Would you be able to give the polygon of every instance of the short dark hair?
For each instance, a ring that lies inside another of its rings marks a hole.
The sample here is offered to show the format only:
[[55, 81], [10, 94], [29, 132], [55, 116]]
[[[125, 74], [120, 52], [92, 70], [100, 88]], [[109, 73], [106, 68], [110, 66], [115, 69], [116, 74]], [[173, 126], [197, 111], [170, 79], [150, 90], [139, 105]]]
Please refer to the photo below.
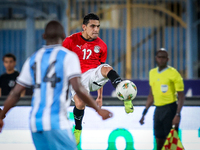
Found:
[[16, 61], [16, 59], [15, 55], [11, 54], [12, 53], [8, 53], [4, 55], [2, 59], [4, 62], [4, 58], [9, 57], [9, 58], [13, 58], [14, 61]]
[[46, 39], [54, 39], [63, 38], [64, 30], [64, 29], [60, 22], [55, 20], [51, 20], [53, 21], [48, 22], [45, 28], [45, 32], [44, 34], [46, 35]]
[[100, 20], [98, 16], [97, 15], [93, 13], [91, 13], [87, 14], [85, 17], [84, 15], [83, 24], [86, 25], [89, 23], [89, 20]]

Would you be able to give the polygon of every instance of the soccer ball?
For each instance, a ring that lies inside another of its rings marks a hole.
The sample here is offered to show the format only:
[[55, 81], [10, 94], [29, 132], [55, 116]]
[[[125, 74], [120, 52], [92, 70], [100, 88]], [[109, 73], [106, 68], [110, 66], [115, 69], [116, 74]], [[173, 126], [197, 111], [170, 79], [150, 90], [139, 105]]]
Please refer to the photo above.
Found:
[[128, 100], [132, 100], [136, 97], [137, 93], [137, 88], [135, 84], [129, 80], [125, 80], [121, 82], [117, 85], [116, 89], [116, 93], [118, 98], [123, 101]]

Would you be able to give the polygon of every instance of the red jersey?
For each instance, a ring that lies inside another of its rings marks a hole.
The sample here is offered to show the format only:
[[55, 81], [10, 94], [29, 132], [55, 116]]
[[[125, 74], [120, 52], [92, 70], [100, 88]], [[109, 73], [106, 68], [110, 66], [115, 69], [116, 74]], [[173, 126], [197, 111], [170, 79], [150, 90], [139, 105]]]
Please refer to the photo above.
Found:
[[98, 67], [101, 63], [105, 63], [107, 56], [107, 45], [98, 37], [97, 39], [90, 41], [88, 41], [82, 37], [82, 33], [80, 32], [73, 34], [65, 39], [63, 42], [63, 46], [68, 49], [74, 52], [78, 55], [80, 62], [81, 69], [82, 73], [83, 73], [90, 69]]

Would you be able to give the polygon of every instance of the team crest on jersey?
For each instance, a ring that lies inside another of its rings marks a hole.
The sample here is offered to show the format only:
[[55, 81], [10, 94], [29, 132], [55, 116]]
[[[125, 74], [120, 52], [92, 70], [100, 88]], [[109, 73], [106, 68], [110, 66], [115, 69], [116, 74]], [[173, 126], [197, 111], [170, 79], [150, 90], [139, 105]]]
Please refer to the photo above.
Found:
[[8, 87], [12, 87], [11, 88], [15, 86], [15, 81], [14, 80], [10, 80], [8, 84], [10, 86]]
[[168, 91], [168, 85], [161, 85], [161, 90], [164, 94], [165, 93]]
[[95, 53], [99, 53], [100, 51], [100, 47], [98, 46], [94, 46], [94, 51]]

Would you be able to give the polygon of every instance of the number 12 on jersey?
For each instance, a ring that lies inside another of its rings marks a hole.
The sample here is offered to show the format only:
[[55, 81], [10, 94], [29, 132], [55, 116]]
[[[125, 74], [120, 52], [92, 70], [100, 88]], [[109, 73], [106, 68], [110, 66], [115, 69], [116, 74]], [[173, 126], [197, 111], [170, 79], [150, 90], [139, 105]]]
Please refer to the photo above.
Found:
[[83, 55], [83, 60], [88, 59], [89, 59], [90, 55], [91, 57], [92, 51], [93, 50], [87, 49], [88, 50], [84, 49], [82, 50], [84, 54]]

